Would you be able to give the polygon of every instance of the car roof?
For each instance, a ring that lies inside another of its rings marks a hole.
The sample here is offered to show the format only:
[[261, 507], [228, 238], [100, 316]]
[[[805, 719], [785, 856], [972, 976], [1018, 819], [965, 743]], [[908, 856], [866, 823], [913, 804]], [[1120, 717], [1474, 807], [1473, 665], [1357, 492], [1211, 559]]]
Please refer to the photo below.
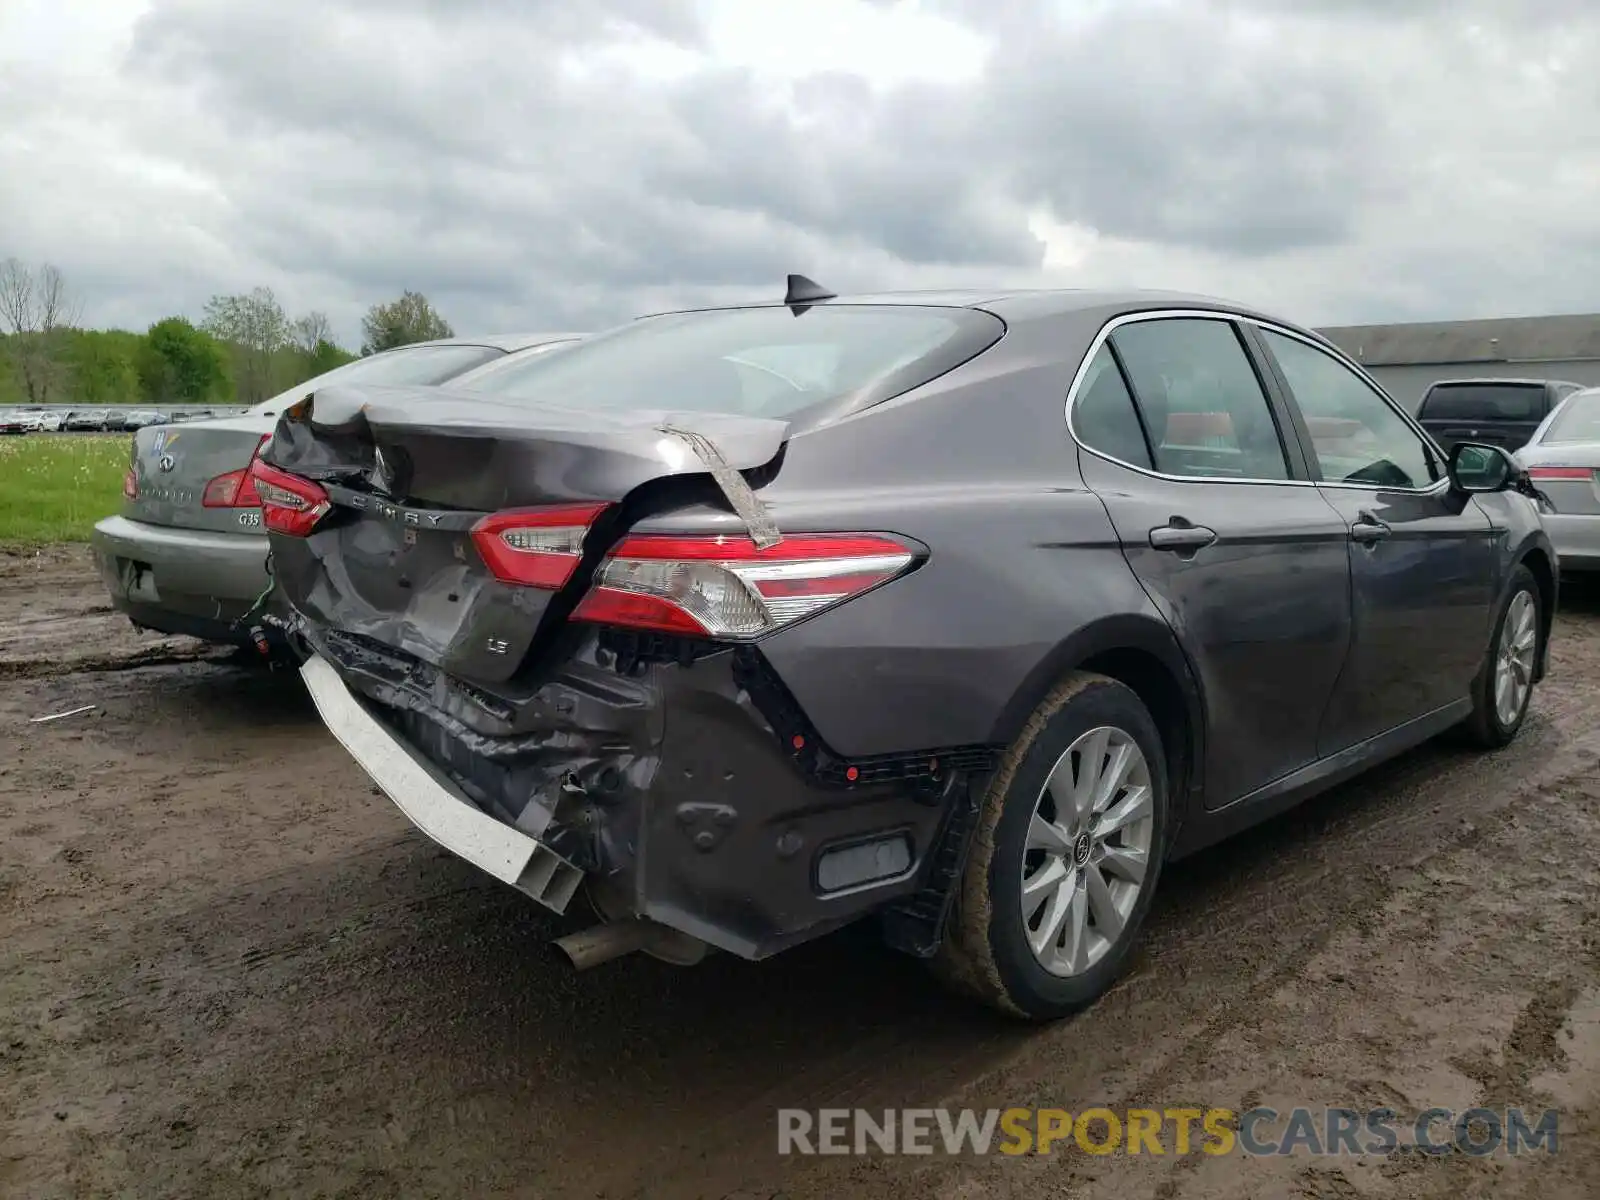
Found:
[[575, 332], [537, 332], [524, 333], [492, 334], [454, 337], [417, 343], [394, 349], [410, 349], [419, 346], [437, 347], [452, 346], [483, 346], [502, 350], [509, 353], [529, 347], [557, 341], [578, 339], [587, 335]]
[[[1277, 324], [1337, 350], [1333, 343], [1316, 331], [1272, 313], [1216, 296], [1174, 290], [1089, 288], [1071, 289], [990, 288], [982, 289], [904, 290], [842, 295], [807, 303], [807, 307], [850, 306], [856, 305], [966, 308], [987, 311], [1011, 323], [1054, 318], [1078, 313], [1101, 312], [1108, 314], [1166, 309], [1213, 311]], [[651, 314], [658, 317], [676, 313], [786, 307], [782, 301], [708, 306]]]
[[1520, 386], [1570, 386], [1583, 387], [1568, 380], [1538, 378], [1484, 376], [1480, 377], [1453, 378], [1438, 380], [1430, 385], [1430, 391], [1434, 388], [1461, 386], [1505, 385]]

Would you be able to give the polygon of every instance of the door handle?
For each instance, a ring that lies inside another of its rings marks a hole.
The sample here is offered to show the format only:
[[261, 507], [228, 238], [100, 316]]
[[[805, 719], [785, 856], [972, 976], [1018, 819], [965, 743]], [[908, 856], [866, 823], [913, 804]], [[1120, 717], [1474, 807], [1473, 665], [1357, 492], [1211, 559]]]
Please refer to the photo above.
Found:
[[1372, 544], [1387, 538], [1391, 532], [1390, 526], [1378, 519], [1371, 512], [1363, 511], [1358, 514], [1358, 520], [1352, 525], [1350, 535], [1353, 540], [1359, 543]]
[[1180, 552], [1187, 551], [1192, 552], [1213, 544], [1218, 538], [1214, 530], [1201, 526], [1196, 526], [1179, 516], [1173, 516], [1168, 525], [1151, 529], [1149, 533], [1149, 544], [1153, 549]]

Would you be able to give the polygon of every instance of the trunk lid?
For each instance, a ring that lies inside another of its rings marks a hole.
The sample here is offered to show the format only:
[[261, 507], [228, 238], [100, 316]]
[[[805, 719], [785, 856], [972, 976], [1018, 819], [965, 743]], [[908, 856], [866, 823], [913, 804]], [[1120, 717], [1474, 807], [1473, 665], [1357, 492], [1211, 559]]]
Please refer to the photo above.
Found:
[[138, 486], [137, 497], [125, 501], [123, 515], [139, 522], [176, 528], [262, 534], [260, 508], [206, 507], [202, 500], [207, 483], [218, 476], [247, 468], [261, 440], [272, 432], [274, 421], [270, 416], [245, 416], [145, 427], [132, 434], [131, 465]]
[[500, 582], [487, 567], [470, 532], [484, 516], [509, 509], [622, 502], [643, 485], [679, 476], [717, 489], [705, 456], [737, 473], [764, 466], [777, 457], [789, 433], [787, 421], [733, 415], [632, 410], [577, 411], [426, 389], [348, 386], [329, 388], [282, 415], [263, 462], [322, 485], [333, 508], [308, 539], [273, 534], [274, 574], [282, 594], [316, 637], [334, 637], [350, 651], [399, 651], [463, 679], [492, 683], [509, 680], [538, 641], [563, 620], [599, 559], [632, 515], [614, 507], [596, 521], [583, 545], [582, 563], [564, 588], [555, 591]]

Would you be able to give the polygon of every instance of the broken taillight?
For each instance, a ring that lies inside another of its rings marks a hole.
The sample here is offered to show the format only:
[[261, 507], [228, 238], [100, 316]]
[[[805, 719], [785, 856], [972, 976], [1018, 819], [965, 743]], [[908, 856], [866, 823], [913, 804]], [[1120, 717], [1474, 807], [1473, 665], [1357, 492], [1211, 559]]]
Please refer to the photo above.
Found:
[[624, 538], [602, 565], [593, 587], [574, 610], [573, 619], [697, 636], [741, 640], [761, 636], [856, 596], [905, 572], [916, 559], [912, 551], [897, 540], [876, 534], [794, 534], [765, 551], [746, 538], [643, 535]]
[[254, 463], [262, 447], [272, 439], [269, 433], [261, 438], [252, 454], [250, 463], [244, 467], [218, 476], [208, 481], [202, 493], [202, 506], [209, 508], [258, 508], [263, 505], [249, 466]]
[[503, 582], [551, 590], [564, 586], [581, 560], [583, 542], [593, 521], [610, 505], [597, 503], [508, 510], [486, 516], [471, 529], [471, 537], [490, 573]]
[[248, 471], [263, 508], [263, 521], [270, 531], [298, 537], [308, 536], [331, 507], [328, 495], [318, 484], [273, 467], [256, 458], [250, 464]]

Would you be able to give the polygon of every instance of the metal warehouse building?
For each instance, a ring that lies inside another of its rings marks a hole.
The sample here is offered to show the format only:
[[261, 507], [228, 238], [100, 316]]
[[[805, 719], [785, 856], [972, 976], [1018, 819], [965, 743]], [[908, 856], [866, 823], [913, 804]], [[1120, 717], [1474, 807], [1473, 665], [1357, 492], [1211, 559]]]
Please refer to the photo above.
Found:
[[1567, 380], [1600, 387], [1600, 314], [1590, 314], [1322, 328], [1320, 332], [1363, 365], [1394, 397], [1415, 409], [1429, 385], [1438, 379], [1485, 377]]

